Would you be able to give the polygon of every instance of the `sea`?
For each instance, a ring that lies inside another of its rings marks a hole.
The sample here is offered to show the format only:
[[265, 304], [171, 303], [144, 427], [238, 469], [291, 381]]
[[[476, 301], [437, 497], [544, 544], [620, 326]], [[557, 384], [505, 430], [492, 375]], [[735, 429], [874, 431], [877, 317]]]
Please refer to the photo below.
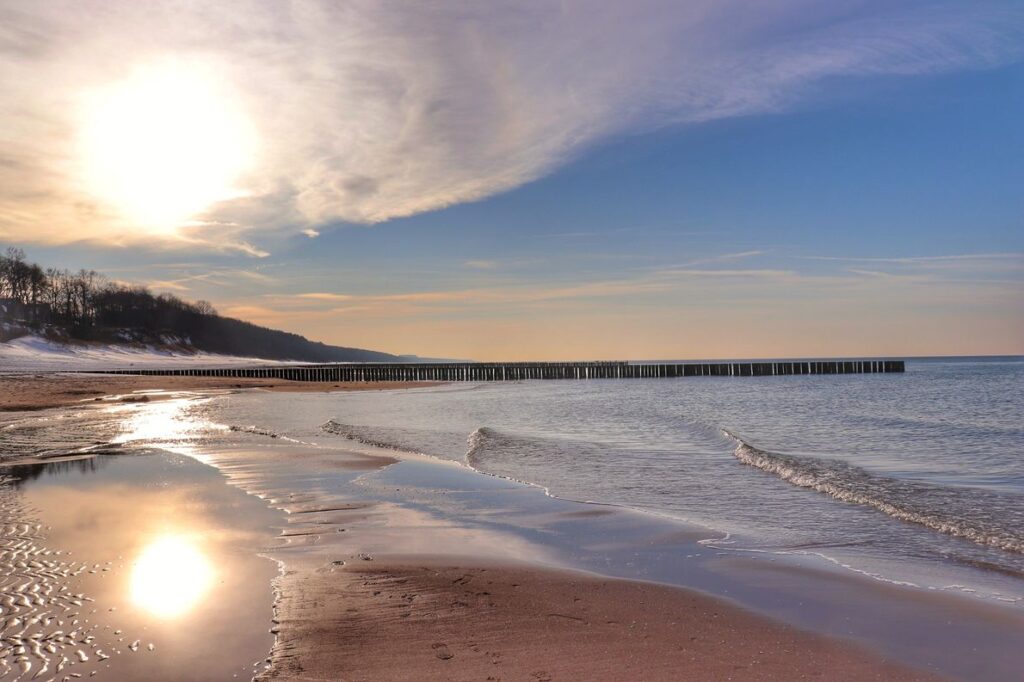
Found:
[[208, 406], [208, 419], [320, 444], [336, 439], [456, 461], [484, 473], [535, 485], [560, 498], [625, 507], [707, 528], [709, 545], [729, 552], [770, 553], [850, 571], [882, 581], [1024, 605], [1024, 357], [911, 359], [904, 374], [700, 378], [456, 384], [412, 391], [289, 395], [287, 400], [274, 399], [272, 412], [260, 407], [266, 397], [251, 394]]
[[[135, 441], [145, 441], [147, 428], [162, 441], [214, 441], [231, 432], [324, 446], [359, 445], [453, 461], [480, 473], [537, 486], [556, 498], [627, 508], [705, 529], [707, 546], [719, 552], [772, 555], [896, 584], [955, 593], [1024, 609], [1024, 357], [909, 359], [905, 374], [889, 374], [518, 382], [444, 385], [409, 390], [336, 393], [241, 393], [187, 402], [188, 419], [171, 413], [159, 424], [159, 406], [148, 409], [147, 423], [129, 426]], [[124, 441], [124, 421], [134, 406], [113, 404], [100, 410], [92, 406], [56, 412], [0, 416], [0, 456], [64, 454], [75, 451], [109, 452]], [[167, 410], [182, 410], [180, 402], [167, 403]]]

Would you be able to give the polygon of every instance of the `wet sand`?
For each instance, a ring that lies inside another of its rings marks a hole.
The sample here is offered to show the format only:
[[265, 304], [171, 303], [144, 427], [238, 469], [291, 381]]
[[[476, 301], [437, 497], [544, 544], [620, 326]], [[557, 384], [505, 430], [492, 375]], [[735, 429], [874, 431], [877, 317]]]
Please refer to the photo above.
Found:
[[[292, 447], [287, 460], [263, 451], [225, 449], [210, 457], [236, 483], [287, 511], [286, 545], [272, 553], [286, 568], [276, 582], [278, 635], [264, 679], [331, 680], [668, 680], [753, 679], [933, 680], [942, 678], [892, 662], [853, 643], [800, 630], [700, 592], [645, 582], [608, 578], [556, 566], [557, 560], [540, 545], [457, 516], [467, 496], [476, 494], [460, 484], [446, 490], [424, 470], [431, 467], [481, 479], [494, 514], [516, 516], [521, 487], [435, 463], [423, 463], [408, 477], [387, 478], [379, 488], [416, 496], [416, 504], [398, 503], [380, 496], [373, 477], [396, 470], [394, 458]], [[615, 511], [552, 500], [555, 512], [536, 508], [534, 521], [548, 534], [586, 534], [612, 518], [604, 543], [629, 545], [630, 520]], [[698, 535], [683, 531], [655, 539], [663, 547], [691, 546]], [[452, 498], [452, 516], [423, 507], [424, 492], [434, 500]], [[295, 495], [296, 488], [321, 490], [318, 495]], [[366, 491], [359, 497], [349, 497], [353, 485]], [[408, 487], [411, 478], [425, 486], [415, 491]]]
[[0, 634], [0, 679], [69, 680], [83, 678], [155, 682], [248, 679], [263, 668], [272, 643], [272, 581], [278, 572], [277, 564], [259, 554], [275, 542], [282, 514], [227, 483], [217, 470], [178, 454], [112, 455], [0, 467]]
[[436, 382], [297, 382], [274, 379], [249, 379], [218, 377], [133, 376], [60, 373], [41, 374], [16, 374], [0, 375], [0, 411], [31, 411], [78, 404], [112, 395], [123, 395], [138, 391], [190, 391], [236, 389], [257, 389], [278, 392], [318, 392], [384, 390], [433, 386]]
[[934, 676], [883, 662], [877, 657], [844, 643], [792, 629], [699, 593], [634, 581], [604, 579], [586, 574], [513, 564], [417, 557], [411, 562], [375, 558], [348, 566], [324, 566], [310, 574], [295, 573], [279, 581], [282, 597], [277, 609], [281, 632], [266, 679], [337, 680], [608, 680], [788, 680], [805, 679], [856, 680], [935, 680]]

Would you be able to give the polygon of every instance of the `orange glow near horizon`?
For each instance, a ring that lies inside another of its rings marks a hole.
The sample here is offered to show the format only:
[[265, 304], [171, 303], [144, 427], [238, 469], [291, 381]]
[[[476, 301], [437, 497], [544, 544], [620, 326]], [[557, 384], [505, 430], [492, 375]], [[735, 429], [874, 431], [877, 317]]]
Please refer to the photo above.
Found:
[[739, 359], [849, 356], [1012, 355], [1024, 353], [1024, 325], [1019, 318], [984, 314], [970, 315], [970, 334], [959, 321], [908, 312], [900, 316], [896, 311], [828, 311], [828, 301], [794, 312], [772, 306], [764, 310], [676, 311], [634, 312], [611, 310], [606, 314], [580, 313], [516, 315], [483, 319], [441, 319], [412, 315], [345, 316], [345, 326], [339, 330], [337, 318], [312, 314], [250, 315], [260, 323], [295, 332], [325, 343], [403, 354], [414, 353], [420, 356], [484, 361], [559, 360]]

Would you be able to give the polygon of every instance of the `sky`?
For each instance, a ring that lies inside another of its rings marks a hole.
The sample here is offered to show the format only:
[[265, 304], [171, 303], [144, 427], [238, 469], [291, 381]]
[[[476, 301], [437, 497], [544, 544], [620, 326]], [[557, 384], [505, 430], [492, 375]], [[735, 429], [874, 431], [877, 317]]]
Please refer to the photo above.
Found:
[[191, 300], [208, 299], [222, 313], [330, 343], [426, 356], [473, 359], [668, 359], [1024, 353], [1024, 4], [1007, 1], [795, 1], [389, 3], [369, 2], [7, 2], [0, 4], [0, 244], [15, 244], [45, 266], [88, 268]]

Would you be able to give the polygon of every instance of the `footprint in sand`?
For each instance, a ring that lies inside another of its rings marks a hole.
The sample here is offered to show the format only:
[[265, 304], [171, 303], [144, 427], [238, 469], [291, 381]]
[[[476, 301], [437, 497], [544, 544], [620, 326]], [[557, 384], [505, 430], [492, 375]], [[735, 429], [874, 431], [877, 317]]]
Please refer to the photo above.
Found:
[[446, 644], [442, 643], [436, 643], [432, 645], [436, 657], [442, 660], [448, 660], [454, 657], [454, 654], [450, 652]]

